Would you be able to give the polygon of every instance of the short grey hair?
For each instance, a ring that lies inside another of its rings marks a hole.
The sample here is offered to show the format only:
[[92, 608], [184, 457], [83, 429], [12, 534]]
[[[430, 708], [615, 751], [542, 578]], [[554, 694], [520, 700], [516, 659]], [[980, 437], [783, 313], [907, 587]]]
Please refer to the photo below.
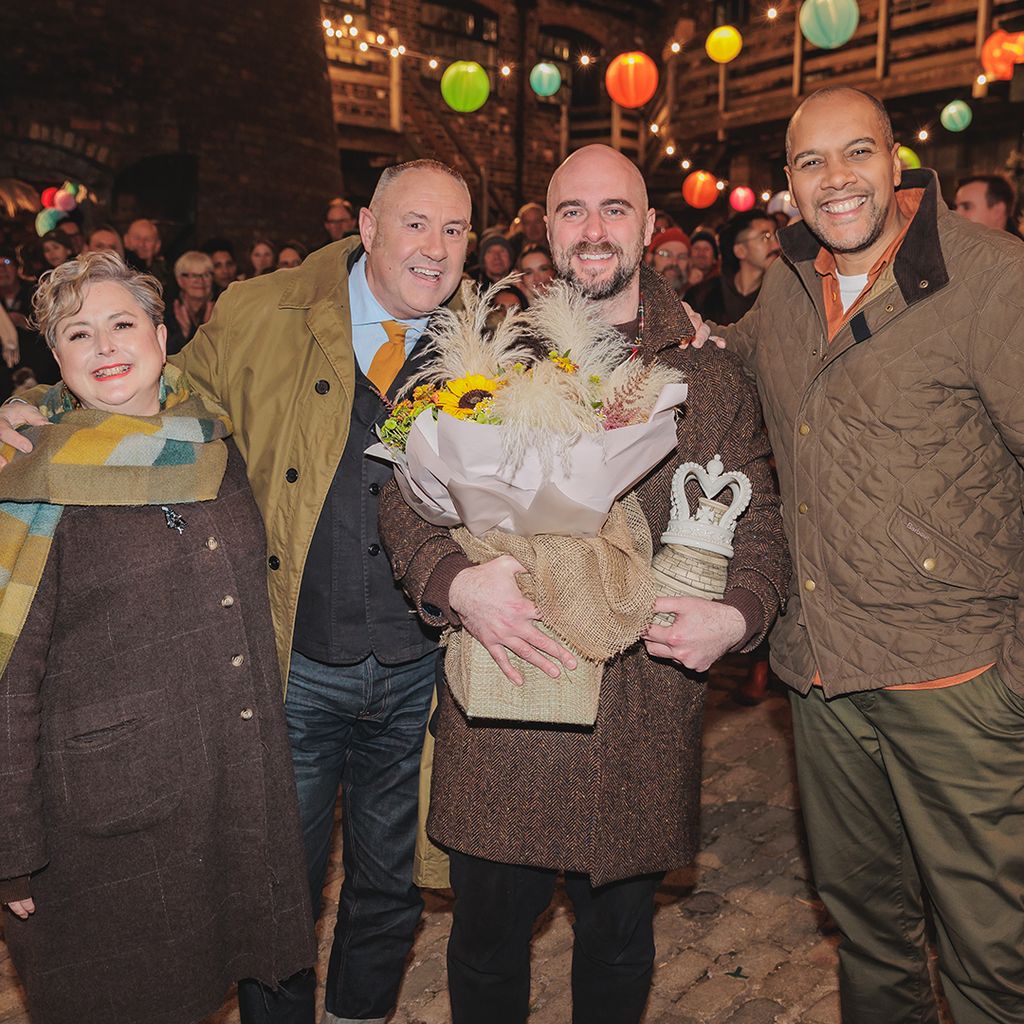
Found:
[[113, 282], [121, 285], [129, 291], [155, 326], [163, 323], [164, 307], [161, 282], [153, 275], [137, 271], [127, 266], [122, 258], [114, 251], [99, 251], [83, 254], [43, 274], [32, 300], [33, 312], [32, 321], [34, 326], [43, 336], [51, 349], [55, 347], [58, 327], [65, 319], [78, 313], [82, 307], [86, 290], [92, 285], [103, 282]]
[[395, 182], [403, 175], [411, 171], [427, 170], [445, 174], [459, 183], [466, 192], [468, 197], [472, 200], [469, 188], [462, 174], [454, 168], [440, 161], [432, 159], [418, 159], [391, 166], [386, 167], [381, 174], [369, 204], [369, 209], [377, 216], [386, 193]]
[[186, 271], [193, 271], [198, 267], [200, 272], [213, 273], [213, 263], [211, 258], [208, 254], [195, 250], [185, 251], [174, 263], [174, 274], [176, 278]]
[[866, 100], [874, 109], [882, 134], [882, 138], [886, 151], [890, 151], [895, 143], [894, 133], [890, 117], [883, 103], [875, 96], [863, 90], [850, 86], [827, 86], [816, 91], [804, 99], [791, 117], [786, 130], [785, 140], [786, 160], [788, 165], [792, 156], [791, 131], [793, 122], [799, 112], [809, 103], [841, 94], [852, 94]]

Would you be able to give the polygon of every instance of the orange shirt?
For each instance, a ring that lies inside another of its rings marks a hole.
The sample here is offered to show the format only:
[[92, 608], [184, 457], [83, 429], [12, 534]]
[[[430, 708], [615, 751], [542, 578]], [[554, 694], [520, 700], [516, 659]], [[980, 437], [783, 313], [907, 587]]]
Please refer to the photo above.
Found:
[[[823, 293], [827, 325], [827, 336], [830, 343], [844, 324], [854, 315], [882, 272], [895, 258], [904, 240], [911, 223], [919, 208], [924, 192], [923, 188], [897, 191], [896, 198], [899, 208], [906, 221], [904, 228], [869, 270], [867, 284], [857, 299], [848, 309], [844, 310], [840, 293], [836, 261], [832, 252], [822, 246], [813, 267], [822, 279]], [[915, 690], [939, 688], [960, 684], [976, 677], [991, 668], [991, 664], [955, 675], [916, 683], [894, 685], [884, 688], [888, 690]], [[820, 674], [816, 671], [813, 683], [818, 686], [822, 685]]]

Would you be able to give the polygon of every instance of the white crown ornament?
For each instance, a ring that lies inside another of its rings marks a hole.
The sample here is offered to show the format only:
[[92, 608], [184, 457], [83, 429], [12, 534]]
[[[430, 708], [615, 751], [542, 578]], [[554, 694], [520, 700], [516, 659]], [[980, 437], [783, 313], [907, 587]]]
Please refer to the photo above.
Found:
[[[691, 462], [678, 467], [672, 480], [671, 517], [661, 538], [663, 546], [653, 558], [652, 573], [659, 594], [703, 597], [709, 599], [721, 598], [724, 594], [727, 580], [728, 560], [733, 554], [733, 539], [736, 522], [749, 505], [752, 489], [749, 478], [740, 471], [725, 473], [721, 457], [717, 454], [707, 467]], [[698, 501], [698, 512], [692, 517], [685, 491], [686, 484], [691, 478], [697, 480], [703, 492]], [[714, 499], [727, 489], [732, 490], [732, 502], [727, 506]], [[662, 612], [653, 619], [658, 624], [670, 624], [675, 616]]]

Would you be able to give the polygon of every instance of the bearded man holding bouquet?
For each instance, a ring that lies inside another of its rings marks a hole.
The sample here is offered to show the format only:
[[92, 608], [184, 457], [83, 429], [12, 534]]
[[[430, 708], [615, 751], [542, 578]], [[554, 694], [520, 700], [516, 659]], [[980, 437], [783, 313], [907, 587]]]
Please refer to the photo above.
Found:
[[[658, 597], [653, 610], [675, 616], [670, 626], [649, 625], [641, 639], [606, 664], [594, 727], [538, 725], [468, 718], [442, 685], [434, 727], [436, 742], [428, 833], [450, 853], [456, 904], [447, 958], [454, 1023], [523, 1024], [529, 1012], [529, 947], [533, 924], [550, 900], [560, 870], [574, 907], [573, 1021], [635, 1024], [643, 1014], [654, 968], [653, 899], [665, 871], [688, 864], [697, 846], [704, 682], [699, 676], [726, 652], [751, 650], [764, 638], [788, 590], [790, 566], [756, 392], [732, 354], [713, 347], [680, 349], [678, 342], [694, 330], [670, 288], [641, 264], [655, 222], [642, 177], [634, 165], [609, 147], [591, 146], [573, 153], [553, 175], [547, 197], [548, 234], [559, 275], [581, 290], [605, 323], [616, 326], [638, 358], [682, 370], [689, 385], [689, 397], [676, 426], [677, 447], [632, 488], [656, 541], [667, 526], [673, 473], [680, 464], [721, 458], [727, 471], [743, 471], [752, 483], [753, 497], [736, 530], [725, 595], [721, 602], [692, 597]], [[516, 584], [523, 567], [508, 554], [474, 566], [447, 530], [420, 519], [392, 482], [381, 495], [380, 534], [398, 579], [427, 623], [463, 629], [483, 645], [515, 686], [523, 681], [508, 652], [554, 676], [576, 665], [570, 650], [537, 628], [538, 610]]]

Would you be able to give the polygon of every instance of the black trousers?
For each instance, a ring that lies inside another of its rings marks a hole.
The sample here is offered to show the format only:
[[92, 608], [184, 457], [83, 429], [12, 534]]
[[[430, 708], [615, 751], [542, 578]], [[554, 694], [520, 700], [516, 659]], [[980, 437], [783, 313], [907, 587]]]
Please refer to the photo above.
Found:
[[[557, 871], [497, 863], [451, 851], [451, 879], [456, 898], [448, 954], [448, 977], [453, 1024], [524, 1024], [529, 1011], [530, 979], [530, 944], [534, 923], [552, 899], [557, 878]], [[643, 875], [592, 889], [587, 875], [569, 873], [565, 883], [575, 914], [572, 968], [573, 1024], [637, 1024], [643, 1014], [650, 988], [655, 951], [653, 935], [654, 895], [664, 875]]]

